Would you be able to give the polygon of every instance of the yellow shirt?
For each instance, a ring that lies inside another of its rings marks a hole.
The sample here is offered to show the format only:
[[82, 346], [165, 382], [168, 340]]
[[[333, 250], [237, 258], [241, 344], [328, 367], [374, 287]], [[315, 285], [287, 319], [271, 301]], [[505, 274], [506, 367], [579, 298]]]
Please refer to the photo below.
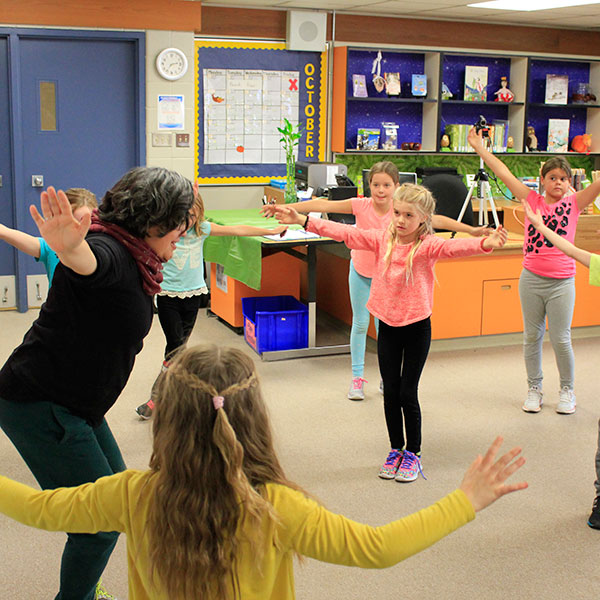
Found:
[[[282, 549], [278, 551], [272, 542], [272, 525], [265, 524], [266, 548], [261, 574], [257, 573], [254, 558], [255, 549], [251, 543], [242, 543], [236, 566], [241, 598], [245, 600], [290, 600], [294, 598], [293, 556], [294, 552], [326, 562], [366, 568], [382, 568], [390, 566], [424, 549], [474, 518], [475, 514], [472, 505], [461, 490], [456, 490], [433, 505], [397, 521], [378, 527], [361, 524], [329, 511], [301, 493], [281, 485], [267, 484], [266, 494], [279, 516], [278, 534]], [[145, 530], [149, 504], [154, 484], [149, 472], [129, 470], [78, 487], [39, 491], [0, 476], [0, 512], [25, 524], [47, 530], [77, 533], [94, 533], [100, 531], [117, 531], [126, 533], [129, 577], [129, 600], [166, 600], [167, 596], [151, 586], [149, 575], [148, 540]], [[252, 531], [245, 531], [245, 535], [252, 540]]]

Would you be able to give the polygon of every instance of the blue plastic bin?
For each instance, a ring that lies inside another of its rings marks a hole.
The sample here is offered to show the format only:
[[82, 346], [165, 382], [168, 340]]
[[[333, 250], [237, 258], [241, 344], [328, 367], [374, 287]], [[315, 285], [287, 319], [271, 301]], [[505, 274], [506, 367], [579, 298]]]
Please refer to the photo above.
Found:
[[285, 350], [299, 348], [304, 348], [308, 346], [308, 308], [292, 296], [286, 295], [282, 296], [242, 298], [242, 308], [244, 320], [244, 335], [247, 342], [257, 353], [261, 354], [266, 351]]

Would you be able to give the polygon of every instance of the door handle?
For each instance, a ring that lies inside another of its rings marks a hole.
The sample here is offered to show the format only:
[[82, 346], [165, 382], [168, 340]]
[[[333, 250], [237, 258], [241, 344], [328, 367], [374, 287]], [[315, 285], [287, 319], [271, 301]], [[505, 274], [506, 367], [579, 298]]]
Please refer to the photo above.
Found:
[[43, 175], [32, 175], [32, 184], [31, 182], [32, 187], [43, 187], [44, 185], [44, 179]]

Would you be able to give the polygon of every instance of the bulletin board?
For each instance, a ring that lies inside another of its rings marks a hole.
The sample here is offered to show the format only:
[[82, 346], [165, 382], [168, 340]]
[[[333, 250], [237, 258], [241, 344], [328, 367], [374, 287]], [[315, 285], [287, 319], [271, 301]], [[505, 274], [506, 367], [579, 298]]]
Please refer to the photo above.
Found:
[[302, 133], [295, 159], [303, 161], [323, 161], [325, 156], [326, 124], [326, 52], [286, 51], [284, 43], [196, 40], [195, 45], [195, 125], [195, 175], [198, 183], [207, 185], [222, 184], [261, 184], [286, 175], [285, 156], [277, 127], [283, 126], [285, 117], [294, 124], [299, 122]]

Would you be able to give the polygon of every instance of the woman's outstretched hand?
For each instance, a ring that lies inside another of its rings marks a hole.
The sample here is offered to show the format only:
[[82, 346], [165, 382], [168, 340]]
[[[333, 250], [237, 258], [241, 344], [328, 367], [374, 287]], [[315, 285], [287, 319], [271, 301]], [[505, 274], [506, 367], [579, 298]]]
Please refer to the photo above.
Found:
[[85, 238], [91, 222], [91, 214], [85, 214], [80, 222], [73, 216], [72, 208], [66, 195], [62, 190], [56, 191], [52, 186], [41, 194], [41, 215], [34, 205], [30, 205], [30, 213], [36, 224], [42, 236], [51, 248], [59, 255], [77, 249]]
[[496, 460], [496, 456], [503, 441], [502, 437], [498, 435], [484, 456], [479, 455], [467, 470], [460, 487], [470, 500], [476, 512], [485, 508], [506, 494], [527, 488], [528, 484], [524, 482], [509, 484], [504, 482], [525, 463], [525, 459], [520, 455], [521, 448], [515, 447]]

